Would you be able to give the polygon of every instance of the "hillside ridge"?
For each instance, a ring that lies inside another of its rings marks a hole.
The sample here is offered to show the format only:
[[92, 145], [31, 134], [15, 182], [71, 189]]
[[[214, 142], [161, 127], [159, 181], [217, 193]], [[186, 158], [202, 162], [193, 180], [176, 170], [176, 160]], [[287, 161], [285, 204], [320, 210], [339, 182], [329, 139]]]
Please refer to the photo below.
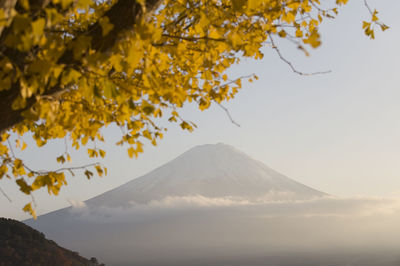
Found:
[[30, 266], [34, 265], [41, 266], [46, 265], [69, 266], [104, 266], [104, 264], [99, 264], [96, 258], [92, 258], [89, 260], [79, 255], [78, 253], [59, 246], [54, 241], [46, 239], [44, 234], [19, 221], [7, 218], [0, 218], [0, 266]]

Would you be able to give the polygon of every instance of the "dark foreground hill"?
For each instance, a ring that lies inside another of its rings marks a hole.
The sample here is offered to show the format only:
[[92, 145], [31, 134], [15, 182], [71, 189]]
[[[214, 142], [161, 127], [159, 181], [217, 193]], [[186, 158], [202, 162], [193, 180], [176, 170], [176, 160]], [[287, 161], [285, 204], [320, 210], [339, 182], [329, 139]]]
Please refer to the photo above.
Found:
[[89, 260], [80, 256], [77, 252], [74, 252], [59, 246], [54, 242], [45, 238], [44, 234], [16, 220], [4, 218], [0, 218], [0, 266], [7, 266], [16, 265], [20, 266], [27, 265], [31, 266], [35, 265], [42, 266], [48, 265], [69, 266], [95, 266], [100, 265], [95, 258]]

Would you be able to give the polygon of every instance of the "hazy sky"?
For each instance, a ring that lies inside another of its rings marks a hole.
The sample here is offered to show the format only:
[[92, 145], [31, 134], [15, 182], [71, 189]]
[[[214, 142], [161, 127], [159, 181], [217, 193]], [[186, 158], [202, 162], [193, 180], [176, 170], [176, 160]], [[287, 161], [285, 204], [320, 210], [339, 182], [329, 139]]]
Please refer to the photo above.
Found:
[[[222, 142], [232, 145], [280, 172], [298, 181], [328, 193], [341, 196], [363, 195], [392, 196], [400, 193], [400, 78], [399, 73], [400, 21], [397, 13], [400, 8], [400, 1], [390, 0], [369, 0], [370, 5], [380, 11], [380, 16], [391, 28], [372, 41], [363, 35], [360, 22], [370, 18], [362, 0], [352, 0], [341, 12], [337, 19], [325, 22], [322, 27], [322, 47], [312, 52], [312, 56], [307, 58], [293, 46], [282, 44], [281, 51], [302, 72], [333, 70], [330, 74], [306, 77], [297, 75], [269, 49], [265, 49], [265, 58], [261, 61], [243, 60], [241, 65], [231, 70], [232, 75], [238, 76], [256, 73], [260, 78], [257, 82], [245, 85], [236, 98], [226, 105], [233, 117], [242, 127], [237, 127], [232, 124], [222, 109], [215, 107], [203, 113], [188, 105], [182, 113], [185, 118], [196, 123], [199, 128], [192, 133], [184, 132], [175, 126], [170, 127], [164, 138], [156, 148], [146, 145], [144, 154], [137, 160], [129, 159], [125, 150], [114, 147], [118, 132], [111, 129], [104, 131], [111, 141], [106, 146], [107, 158], [104, 162], [110, 172], [107, 177], [88, 181], [82, 176], [70, 177], [68, 187], [64, 188], [58, 197], [49, 196], [44, 192], [35, 194], [39, 215], [69, 205], [68, 200], [82, 201], [111, 189], [145, 173], [174, 158], [195, 145]], [[11, 204], [0, 194], [0, 216], [19, 218], [27, 217], [21, 211], [22, 206], [31, 199], [19, 193], [13, 182], [1, 180], [1, 188], [13, 199]], [[63, 145], [57, 144], [46, 149], [31, 149], [25, 155], [28, 161], [38, 169], [48, 169], [56, 166], [54, 156], [63, 152]], [[74, 164], [80, 165], [86, 162], [83, 156], [75, 155]]]

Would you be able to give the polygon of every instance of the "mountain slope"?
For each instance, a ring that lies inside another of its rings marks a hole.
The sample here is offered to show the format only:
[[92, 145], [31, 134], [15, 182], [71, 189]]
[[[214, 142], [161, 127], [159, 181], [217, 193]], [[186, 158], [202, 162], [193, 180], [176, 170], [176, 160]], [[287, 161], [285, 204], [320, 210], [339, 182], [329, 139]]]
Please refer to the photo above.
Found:
[[323, 196], [325, 194], [295, 181], [279, 173], [230, 146], [222, 144], [202, 145], [193, 148], [166, 164], [143, 176], [133, 180], [119, 187], [87, 201], [86, 204], [97, 206], [124, 206], [133, 203], [144, 203], [154, 200], [160, 200], [169, 196], [192, 196], [199, 195], [207, 197], [232, 197], [245, 198], [249, 200], [267, 199], [274, 200], [288, 200], [308, 199]]

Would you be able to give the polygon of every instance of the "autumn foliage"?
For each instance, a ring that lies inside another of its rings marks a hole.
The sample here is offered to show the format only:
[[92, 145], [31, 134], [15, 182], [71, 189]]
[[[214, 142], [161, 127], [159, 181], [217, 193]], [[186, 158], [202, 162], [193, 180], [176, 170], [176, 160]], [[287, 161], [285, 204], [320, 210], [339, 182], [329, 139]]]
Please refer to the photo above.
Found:
[[[106, 152], [95, 147], [92, 142], [104, 140], [101, 129], [111, 124], [119, 126], [122, 132], [118, 145], [126, 145], [129, 157], [137, 156], [142, 150], [143, 140], [148, 139], [154, 146], [166, 130], [156, 123], [162, 117], [173, 123], [178, 123], [183, 129], [191, 131], [196, 126], [180, 117], [179, 108], [188, 103], [196, 104], [200, 110], [207, 109], [212, 103], [219, 104], [233, 98], [242, 85], [242, 79], [257, 79], [255, 75], [248, 77], [229, 77], [225, 71], [245, 57], [263, 59], [262, 46], [277, 49], [274, 39], [281, 38], [289, 40], [298, 48], [306, 53], [310, 47], [315, 48], [321, 44], [319, 26], [323, 20], [336, 17], [340, 5], [345, 4], [347, 0], [332, 1], [329, 8], [318, 0], [180, 0], [172, 1], [142, 0], [0, 0], [0, 179], [6, 177], [14, 179], [23, 193], [29, 194], [38, 189], [47, 188], [49, 193], [57, 195], [61, 187], [66, 184], [66, 169], [54, 171], [37, 171], [27, 165], [13, 153], [13, 149], [23, 149], [27, 146], [21, 137], [25, 135], [34, 138], [38, 147], [44, 146], [49, 140], [65, 138], [76, 149], [84, 148], [90, 157], [104, 157]], [[369, 36], [378, 21], [374, 10], [373, 20], [363, 26]], [[70, 155], [66, 152], [56, 158], [60, 165], [70, 160]], [[94, 164], [94, 168], [100, 176], [106, 173], [106, 168]], [[23, 209], [34, 216], [34, 210], [29, 202]], [[85, 174], [89, 179], [93, 174], [91, 169], [86, 169]], [[10, 135], [17, 137], [11, 141]]]

